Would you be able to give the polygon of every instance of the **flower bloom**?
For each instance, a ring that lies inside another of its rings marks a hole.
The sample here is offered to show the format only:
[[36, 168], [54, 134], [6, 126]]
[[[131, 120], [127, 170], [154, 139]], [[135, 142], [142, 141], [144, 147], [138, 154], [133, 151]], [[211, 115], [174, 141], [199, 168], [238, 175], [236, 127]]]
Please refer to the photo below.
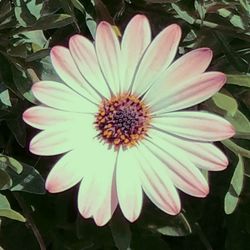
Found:
[[148, 20], [144, 15], [136, 15], [128, 24], [120, 41], [111, 25], [104, 21], [98, 25], [94, 44], [82, 35], [75, 35], [70, 38], [69, 49], [61, 46], [54, 46], [51, 51], [51, 59], [56, 72], [64, 82], [42, 81], [35, 83], [32, 88], [33, 95], [42, 103], [23, 112], [23, 118], [26, 123], [41, 130], [30, 142], [30, 152], [39, 155], [51, 155], [64, 154], [51, 170], [46, 181], [46, 188], [49, 192], [56, 193], [69, 189], [80, 181], [78, 197], [78, 208], [81, 215], [86, 218], [93, 217], [97, 225], [104, 225], [109, 221], [118, 204], [126, 218], [133, 223], [140, 214], [143, 201], [143, 192], [159, 209], [174, 216], [180, 212], [181, 204], [177, 189], [196, 197], [205, 197], [209, 191], [208, 183], [199, 169], [216, 171], [225, 169], [228, 164], [227, 157], [211, 142], [225, 139], [234, 135], [234, 129], [228, 121], [216, 115], [203, 111], [199, 112], [184, 110], [208, 99], [224, 85], [226, 78], [222, 72], [205, 72], [212, 59], [212, 51], [208, 48], [199, 48], [188, 53], [173, 62], [181, 36], [181, 28], [176, 24], [169, 25], [151, 41], [151, 32]]

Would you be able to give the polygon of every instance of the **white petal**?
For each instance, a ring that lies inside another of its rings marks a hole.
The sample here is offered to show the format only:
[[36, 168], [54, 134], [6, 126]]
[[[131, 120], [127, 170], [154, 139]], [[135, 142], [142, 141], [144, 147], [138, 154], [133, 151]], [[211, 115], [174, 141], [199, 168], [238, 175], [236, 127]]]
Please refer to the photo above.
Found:
[[210, 63], [212, 58], [212, 53], [211, 49], [207, 48], [198, 48], [200, 49], [193, 50], [186, 54], [182, 56], [171, 65], [170, 65], [168, 69], [163, 72], [162, 73], [155, 83], [149, 90], [147, 94], [147, 98], [156, 99], [161, 99], [166, 97], [166, 92], [173, 88], [179, 85], [183, 85], [183, 82], [187, 82], [189, 80], [202, 73], [206, 70]]
[[55, 165], [50, 172], [46, 180], [46, 188], [49, 192], [54, 193], [61, 192], [66, 190], [72, 187], [80, 181], [86, 172], [86, 164], [84, 164], [82, 160], [82, 156], [84, 151], [83, 149], [79, 150], [74, 150], [65, 154]]
[[[218, 171], [222, 170], [226, 168], [228, 164], [228, 160], [224, 153], [211, 143], [192, 141], [183, 138], [179, 138], [163, 132], [151, 129], [150, 136], [156, 141], [158, 145], [161, 145], [161, 147], [167, 149], [168, 144], [170, 143], [174, 146], [178, 147], [180, 151], [183, 150], [182, 154], [188, 159], [196, 166], [205, 170]], [[165, 141], [167, 143], [165, 146]]]
[[125, 151], [120, 150], [117, 163], [116, 178], [117, 191], [118, 195], [119, 204], [124, 215], [131, 223], [136, 220], [140, 214], [142, 206], [142, 191], [138, 168], [139, 168], [139, 164], [135, 157], [136, 149], [131, 148]]
[[97, 133], [95, 129], [93, 124], [94, 118], [92, 115], [86, 115], [81, 121], [79, 118], [78, 122], [74, 123], [59, 124], [51, 127], [39, 133], [31, 140], [30, 145], [30, 151], [35, 154], [40, 155], [54, 155], [64, 153], [78, 147], [84, 143], [88, 137], [92, 136], [96, 136]]
[[115, 182], [114, 175], [114, 171], [117, 153], [112, 149], [108, 149], [107, 144], [102, 144], [96, 138], [89, 141], [85, 149], [85, 153], [83, 156], [83, 163], [87, 165], [89, 169], [89, 173], [83, 179], [80, 186], [78, 197], [78, 208], [81, 215], [85, 218], [93, 217], [97, 225], [101, 226], [106, 224], [110, 219], [117, 205], [117, 198]]
[[78, 112], [83, 113], [96, 112], [97, 110], [97, 106], [87, 100], [82, 96], [65, 85], [61, 83], [50, 81], [42, 81], [35, 83], [32, 87], [32, 91], [34, 95], [39, 101], [48, 106], [66, 111]]
[[99, 96], [97, 94], [90, 86], [85, 80], [80, 73], [68, 49], [64, 47], [60, 46], [56, 46], [51, 49], [51, 53], [50, 54], [52, 63], [57, 73], [60, 77], [68, 86], [81, 94], [92, 101], [97, 101], [99, 100]]
[[141, 171], [140, 177], [141, 177], [142, 186], [144, 191], [153, 203], [159, 208], [168, 214], [175, 215], [179, 213], [181, 208], [181, 205], [178, 193], [170, 177], [171, 177], [167, 168], [161, 161], [150, 152], [148, 150], [143, 144], [140, 144], [138, 148], [139, 154], [141, 155], [137, 156], [140, 163]]
[[223, 73], [219, 72], [207, 72], [190, 79], [192, 80], [184, 81], [175, 85], [167, 86], [162, 85], [160, 86], [164, 88], [158, 88], [158, 90], [153, 92], [153, 91], [147, 93], [145, 97], [145, 102], [151, 107], [153, 112], [158, 114], [166, 112], [174, 111], [190, 107], [199, 103], [206, 100], [219, 91], [226, 81], [226, 77]]
[[101, 95], [107, 98], [110, 96], [110, 93], [107, 85], [100, 70], [100, 68], [97, 59], [95, 49], [92, 43], [86, 38], [82, 36], [77, 34], [78, 35], [75, 35], [70, 38], [69, 45], [70, 51], [75, 62], [82, 75], [99, 93]]
[[133, 91], [138, 94], [143, 94], [150, 86], [161, 73], [170, 65], [174, 58], [176, 53], [181, 36], [181, 31], [180, 27], [176, 24], [172, 24], [159, 33], [155, 39], [152, 42], [146, 51], [141, 61], [137, 71], [135, 79], [133, 83]]
[[[29, 125], [39, 129], [47, 129], [56, 125], [62, 125], [66, 123], [70, 123], [73, 125], [76, 122], [80, 119], [80, 120], [84, 119], [84, 114], [80, 113], [66, 112], [44, 106], [35, 106], [26, 110], [23, 114], [23, 120]], [[70, 124], [68, 125], [71, 126]]]
[[185, 79], [185, 80], [190, 79], [194, 78], [193, 77], [202, 73], [206, 70], [211, 62], [213, 54], [211, 49], [207, 48], [197, 48], [199, 49], [192, 50], [188, 53], [182, 56], [171, 65], [163, 74], [168, 78], [164, 80], [164, 81], [168, 80], [169, 84], [177, 84]]
[[[136, 71], [136, 68], [145, 50], [148, 46], [151, 40], [151, 32], [149, 23], [147, 18], [143, 15], [137, 15], [131, 19], [126, 28], [122, 37], [121, 50], [122, 55], [121, 60], [121, 76], [122, 74], [121, 84], [122, 92], [126, 92], [129, 88]], [[136, 42], [135, 40], [136, 37]]]
[[155, 127], [172, 134], [194, 140], [203, 141], [217, 141], [226, 139], [232, 137], [235, 133], [232, 125], [228, 121], [217, 115], [212, 114], [207, 112], [199, 112], [186, 111], [182, 112], [174, 112], [168, 113], [161, 117], [154, 118], [153, 123]]
[[120, 46], [117, 35], [112, 27], [108, 22], [102, 21], [97, 27], [95, 43], [97, 56], [103, 75], [107, 83], [110, 87], [113, 93], [115, 94], [119, 93], [120, 89], [120, 79], [119, 75], [120, 69], [119, 70], [120, 54]]
[[[208, 194], [209, 190], [208, 184], [206, 180], [199, 170], [195, 167], [193, 163], [187, 159], [185, 154], [183, 154], [183, 151], [178, 149], [177, 147], [173, 147], [170, 143], [165, 142], [164, 145], [168, 147], [163, 149], [163, 148], [159, 146], [147, 141], [143, 141], [143, 144], [146, 145], [149, 150], [160, 160], [165, 164], [169, 171], [169, 175], [176, 187], [184, 192], [193, 196], [200, 197], [204, 197]], [[157, 139], [156, 142], [157, 144]]]

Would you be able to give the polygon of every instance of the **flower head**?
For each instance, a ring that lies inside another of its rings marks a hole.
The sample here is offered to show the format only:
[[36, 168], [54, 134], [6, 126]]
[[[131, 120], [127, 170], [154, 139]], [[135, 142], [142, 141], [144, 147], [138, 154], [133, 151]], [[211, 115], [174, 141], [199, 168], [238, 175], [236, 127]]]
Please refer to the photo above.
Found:
[[118, 204], [126, 218], [131, 222], [136, 220], [140, 214], [143, 201], [143, 191], [158, 208], [171, 215], [180, 213], [181, 205], [177, 189], [195, 197], [205, 197], [209, 191], [208, 183], [199, 169], [215, 171], [225, 169], [228, 164], [227, 157], [211, 142], [225, 139], [234, 135], [234, 130], [230, 123], [218, 116], [204, 111], [197, 112], [184, 110], [211, 97], [224, 85], [226, 78], [222, 72], [205, 72], [212, 59], [212, 51], [206, 47], [191, 51], [173, 62], [181, 36], [181, 28], [175, 24], [168, 26], [151, 41], [151, 33], [148, 19], [142, 15], [136, 15], [128, 24], [120, 42], [111, 25], [103, 21], [97, 27], [95, 43], [80, 35], [74, 35], [69, 42], [69, 49], [61, 46], [55, 46], [51, 51], [51, 60], [56, 71], [64, 83], [52, 81], [41, 81], [34, 84], [32, 90], [35, 97], [40, 101], [41, 105], [26, 110], [23, 115], [24, 121], [30, 125], [41, 130], [30, 142], [30, 151], [38, 155], [51, 155], [64, 154], [52, 169], [46, 180], [46, 189], [53, 193], [64, 191], [80, 182], [78, 197], [78, 208], [81, 215], [86, 218], [93, 217], [97, 225], [104, 225], [109, 221]]

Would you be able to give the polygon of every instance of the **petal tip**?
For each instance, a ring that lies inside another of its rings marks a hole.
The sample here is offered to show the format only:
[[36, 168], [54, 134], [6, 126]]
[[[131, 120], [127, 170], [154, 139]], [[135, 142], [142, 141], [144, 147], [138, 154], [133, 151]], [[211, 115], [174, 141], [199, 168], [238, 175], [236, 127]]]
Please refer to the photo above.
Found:
[[209, 186], [207, 185], [203, 185], [199, 191], [200, 191], [199, 196], [199, 197], [204, 198], [209, 194]]
[[174, 206], [172, 208], [171, 215], [178, 215], [180, 213], [181, 209], [181, 205], [179, 204], [174, 204]]
[[60, 58], [61, 57], [63, 56], [61, 55], [63, 51], [64, 51], [64, 52], [68, 50], [66, 47], [59, 45], [55, 45], [57, 46], [52, 47], [50, 51], [50, 56], [52, 61], [52, 65], [56, 56], [57, 58], [58, 56], [58, 61]]
[[70, 48], [70, 44], [74, 43], [78, 38], [78, 37], [82, 37], [78, 34], [74, 34], [74, 35], [70, 37], [69, 42], [69, 46]]
[[179, 37], [181, 37], [182, 30], [180, 26], [178, 24], [174, 23], [175, 24], [171, 24], [170, 26], [173, 30], [174, 33], [175, 31], [175, 35]]
[[99, 23], [97, 28], [105, 28], [110, 27], [110, 24], [106, 21], [100, 21], [100, 23]]
[[132, 19], [132, 20], [139, 21], [147, 21], [148, 19], [145, 15], [141, 14], [136, 14]]
[[219, 165], [217, 169], [215, 170], [220, 171], [221, 171], [225, 170], [228, 166], [229, 163], [227, 159], [223, 164]]
[[59, 52], [57, 51], [61, 48], [58, 48], [61, 46], [55, 46], [51, 48], [50, 52], [50, 56], [54, 56]]
[[109, 222], [105, 220], [101, 220], [94, 218], [94, 220], [97, 226], [102, 227], [104, 226]]
[[218, 73], [214, 76], [218, 79], [217, 80], [221, 87], [226, 83], [227, 79], [227, 78], [225, 74], [221, 72], [215, 72]]
[[132, 223], [136, 221], [138, 218], [140, 214], [136, 215], [137, 214], [134, 214], [130, 216], [126, 216], [126, 219], [130, 222]]
[[35, 144], [33, 141], [32, 139], [29, 145], [29, 151], [33, 154], [38, 155], [40, 154], [36, 153], [36, 148], [34, 144]]
[[26, 124], [29, 117], [29, 110], [27, 110], [23, 112], [22, 117], [22, 119]]
[[213, 56], [213, 52], [210, 48], [206, 47], [202, 48], [199, 49], [199, 50], [202, 54], [208, 58], [211, 63], [211, 61]]
[[48, 192], [52, 193], [56, 193], [55, 185], [52, 185], [54, 184], [49, 181], [48, 182], [48, 178], [45, 183], [45, 188]]
[[31, 92], [35, 95], [36, 91], [38, 91], [41, 87], [41, 82], [37, 82], [33, 84], [31, 88]]
[[230, 125], [229, 129], [228, 133], [229, 131], [229, 136], [232, 137], [236, 134], [236, 131], [233, 125], [231, 123]]

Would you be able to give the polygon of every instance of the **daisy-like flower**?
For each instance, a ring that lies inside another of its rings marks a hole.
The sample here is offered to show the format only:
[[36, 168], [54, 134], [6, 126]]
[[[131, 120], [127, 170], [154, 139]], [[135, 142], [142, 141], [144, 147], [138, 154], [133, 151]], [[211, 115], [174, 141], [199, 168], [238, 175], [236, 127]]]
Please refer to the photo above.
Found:
[[205, 197], [209, 191], [208, 183], [199, 169], [216, 171], [225, 169], [228, 164], [227, 157], [211, 142], [225, 139], [234, 135], [234, 129], [228, 121], [216, 115], [203, 111], [199, 112], [184, 110], [209, 98], [224, 85], [226, 78], [222, 72], [204, 72], [212, 60], [212, 51], [208, 48], [202, 48], [191, 51], [173, 62], [181, 36], [181, 28], [176, 24], [169, 25], [151, 41], [151, 32], [148, 20], [144, 15], [136, 15], [128, 24], [120, 41], [111, 25], [103, 21], [97, 27], [95, 43], [80, 35], [75, 35], [70, 38], [69, 49], [61, 46], [54, 46], [51, 51], [51, 58], [54, 68], [64, 83], [52, 81], [39, 81], [32, 86], [32, 93], [42, 104], [24, 111], [23, 120], [30, 125], [41, 130], [30, 142], [30, 152], [39, 155], [51, 155], [64, 154], [51, 170], [46, 181], [46, 189], [52, 193], [62, 192], [80, 182], [78, 197], [78, 208], [81, 215], [86, 218], [93, 217], [97, 225], [104, 225], [109, 221], [118, 204], [126, 218], [133, 223], [140, 214], [143, 202], [143, 192], [161, 210], [172, 215], [178, 214], [182, 208], [177, 189], [196, 197]]

